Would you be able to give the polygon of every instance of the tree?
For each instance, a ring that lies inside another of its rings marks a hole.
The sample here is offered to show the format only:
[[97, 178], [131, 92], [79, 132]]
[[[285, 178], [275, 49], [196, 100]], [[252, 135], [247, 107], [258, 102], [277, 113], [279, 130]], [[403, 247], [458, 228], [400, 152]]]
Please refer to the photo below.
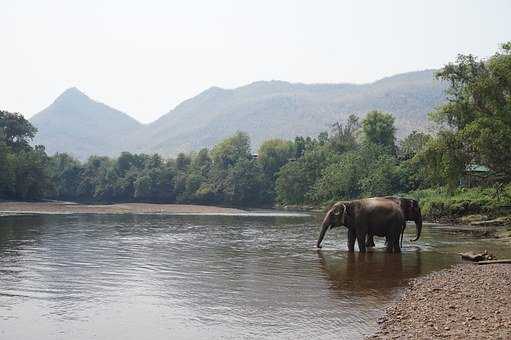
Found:
[[296, 161], [290, 162], [282, 167], [279, 171], [277, 175], [275, 189], [278, 202], [286, 204], [301, 204], [305, 203], [306, 195], [310, 188], [313, 182], [304, 180], [303, 175], [306, 171], [306, 163], [301, 159]]
[[316, 202], [332, 201], [342, 199], [350, 199], [357, 198], [361, 196], [379, 196], [392, 194], [399, 190], [399, 173], [396, 159], [386, 151], [389, 151], [383, 146], [370, 143], [366, 143], [357, 149], [343, 154], [337, 161], [324, 168], [319, 179], [314, 185], [309, 196]]
[[[242, 132], [238, 132], [234, 135], [226, 139], [215, 146], [211, 152], [212, 163], [207, 182], [201, 185], [197, 193], [203, 199], [213, 202], [224, 202], [232, 204], [247, 204], [247, 197], [252, 196], [253, 183], [259, 183], [258, 173], [254, 167], [254, 162], [250, 153], [250, 140], [247, 134]], [[241, 178], [243, 174], [247, 178]]]
[[191, 170], [196, 171], [200, 172], [203, 176], [206, 176], [209, 171], [211, 167], [212, 162], [207, 148], [202, 148], [193, 159], [191, 165]]
[[176, 192], [178, 195], [178, 201], [183, 202], [191, 201], [192, 202], [208, 202], [207, 195], [203, 195], [203, 192], [207, 191], [206, 186], [211, 171], [212, 161], [209, 155], [208, 149], [203, 148], [192, 158], [191, 163], [186, 174], [184, 176], [176, 178]]
[[357, 134], [360, 127], [359, 119], [355, 114], [351, 114], [345, 124], [340, 123], [336, 121], [332, 126], [332, 132], [330, 138], [330, 143], [334, 151], [341, 153], [354, 149], [357, 143]]
[[214, 147], [211, 153], [214, 164], [218, 167], [225, 169], [233, 165], [238, 161], [242, 159], [246, 159], [250, 157], [250, 138], [246, 133], [238, 132], [234, 135], [226, 139]]
[[88, 201], [100, 199], [104, 189], [99, 187], [100, 182], [105, 178], [108, 170], [112, 165], [112, 161], [107, 157], [91, 156], [85, 164], [84, 163], [83, 169], [80, 173], [80, 181], [76, 191], [78, 199]]
[[260, 167], [256, 161], [247, 159], [240, 159], [234, 166], [229, 169], [226, 181], [224, 193], [226, 202], [235, 205], [258, 205], [262, 203], [264, 199], [264, 175]]
[[507, 181], [511, 180], [511, 150], [509, 146], [511, 141], [511, 42], [502, 45], [501, 50], [486, 60], [481, 60], [471, 55], [459, 55], [455, 62], [447, 64], [436, 76], [449, 84], [447, 103], [431, 114], [431, 118], [438, 123], [446, 125], [453, 131], [454, 137], [462, 146], [456, 145], [458, 152], [463, 152], [467, 162], [485, 165], [492, 170], [498, 179]]
[[9, 148], [1, 137], [2, 132], [0, 129], [0, 197], [7, 197], [12, 195], [14, 191], [15, 179], [15, 161], [14, 157]]
[[15, 151], [30, 148], [29, 142], [33, 139], [37, 131], [35, 127], [19, 113], [12, 113], [5, 111], [0, 111], [0, 131], [2, 132], [1, 136], [6, 144], [6, 145], [10, 147]]
[[176, 166], [177, 170], [182, 171], [186, 171], [191, 162], [191, 161], [190, 157], [188, 157], [183, 153], [179, 153], [176, 159]]
[[305, 139], [301, 136], [297, 136], [299, 137], [295, 137], [295, 141], [294, 142], [296, 151], [295, 156], [295, 158], [299, 158], [303, 156], [306, 148], [306, 143]]
[[149, 156], [142, 154], [133, 154], [129, 152], [122, 152], [120, 156], [116, 159], [115, 166], [118, 175], [122, 177], [125, 176], [128, 171], [133, 168], [140, 170], [144, 168], [146, 161], [149, 162], [148, 160]]
[[49, 171], [54, 192], [53, 192], [52, 196], [59, 199], [73, 199], [76, 197], [78, 186], [80, 182], [80, 177], [82, 169], [80, 162], [69, 155], [65, 153], [58, 153], [49, 159]]
[[399, 170], [396, 159], [390, 155], [385, 153], [379, 153], [377, 157], [373, 159], [369, 168], [370, 169], [363, 178], [360, 179], [359, 183], [363, 196], [370, 197], [391, 195], [399, 191], [400, 187], [399, 178]]
[[357, 197], [361, 194], [360, 184], [359, 182], [362, 175], [360, 167], [361, 163], [360, 154], [355, 151], [351, 151], [342, 155], [339, 161], [330, 165], [323, 170], [320, 177], [316, 182], [311, 190], [311, 196], [315, 202], [333, 201], [343, 199], [351, 199]]
[[394, 117], [390, 114], [379, 111], [371, 111], [366, 116], [362, 122], [362, 130], [363, 138], [366, 143], [372, 143], [386, 147], [393, 151], [395, 150], [395, 133], [396, 129], [394, 126]]
[[458, 134], [451, 131], [441, 131], [436, 138], [430, 141], [412, 160], [422, 165], [420, 170], [423, 174], [429, 184], [438, 186], [447, 185], [451, 191], [457, 187], [459, 179], [462, 175], [468, 162], [466, 154], [463, 150], [463, 142]]
[[293, 204], [303, 204], [311, 201], [309, 194], [312, 187], [321, 176], [322, 170], [339, 159], [339, 155], [332, 153], [327, 145], [321, 145], [311, 140], [307, 143], [307, 147], [303, 156], [295, 161], [288, 163], [282, 167], [277, 174], [275, 188], [277, 196], [277, 200], [282, 203]]
[[427, 134], [414, 130], [404, 139], [399, 142], [398, 152], [398, 156], [400, 160], [407, 160], [411, 159], [423, 149], [425, 148], [427, 144], [431, 141], [431, 136]]
[[131, 166], [128, 171], [125, 172], [124, 175], [118, 178], [114, 186], [114, 199], [122, 201], [130, 201], [134, 200], [135, 196], [135, 182], [140, 175], [141, 171], [134, 166]]
[[34, 149], [28, 149], [19, 151], [16, 155], [15, 160], [15, 197], [19, 199], [28, 200], [37, 200], [43, 198], [50, 188], [51, 183], [48, 171], [48, 159], [43, 146], [38, 146]]
[[175, 175], [175, 171], [167, 166], [159, 168], [146, 169], [137, 179], [134, 183], [134, 197], [139, 200], [154, 202], [170, 202], [175, 200], [174, 179]]
[[288, 162], [292, 158], [294, 158], [296, 152], [295, 150], [294, 143], [290, 141], [286, 141], [279, 139], [271, 139], [264, 142], [260, 147], [258, 151], [258, 160], [262, 167], [264, 173], [269, 180], [274, 183], [276, 174], [280, 168]]

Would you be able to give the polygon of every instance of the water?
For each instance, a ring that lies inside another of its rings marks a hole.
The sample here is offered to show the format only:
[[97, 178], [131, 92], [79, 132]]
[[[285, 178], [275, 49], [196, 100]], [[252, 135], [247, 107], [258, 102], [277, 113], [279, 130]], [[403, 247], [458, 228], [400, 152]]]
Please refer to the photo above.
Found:
[[383, 240], [376, 238], [378, 249], [368, 254], [346, 253], [346, 230], [341, 228], [327, 233], [322, 251], [317, 251], [315, 244], [319, 231], [320, 216], [273, 214], [256, 213], [248, 216], [209, 216], [89, 215], [0, 217], [0, 339], [110, 339], [297, 338], [360, 338], [374, 331], [384, 308], [396, 298], [408, 280], [459, 261], [458, 251], [487, 249], [497, 254], [509, 254], [508, 245], [497, 240], [480, 240], [475, 236], [456, 234], [441, 228], [425, 225], [421, 240], [413, 244], [407, 241], [414, 235], [414, 227], [408, 228], [402, 255], [383, 253]]

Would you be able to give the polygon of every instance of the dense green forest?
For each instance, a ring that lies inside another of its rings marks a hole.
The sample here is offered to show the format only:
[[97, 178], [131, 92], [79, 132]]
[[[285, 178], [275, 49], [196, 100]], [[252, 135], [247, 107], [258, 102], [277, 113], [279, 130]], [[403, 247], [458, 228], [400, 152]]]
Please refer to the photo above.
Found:
[[[447, 102], [429, 115], [438, 130], [431, 134], [415, 131], [400, 141], [396, 141], [394, 119], [391, 113], [372, 111], [361, 119], [352, 114], [347, 121], [333, 123], [330, 129], [314, 137], [297, 137], [292, 141], [273, 139], [263, 143], [256, 154], [252, 154], [248, 135], [241, 131], [213, 147], [188, 154], [181, 153], [174, 159], [163, 159], [158, 155], [122, 153], [117, 159], [93, 156], [83, 163], [66, 154], [59, 154], [49, 157], [42, 146], [31, 147], [30, 143], [37, 131], [21, 114], [0, 111], [0, 197], [9, 199], [32, 200], [45, 198], [91, 202], [186, 202], [246, 206], [270, 206], [276, 203], [287, 205], [319, 205], [341, 199], [404, 193], [424, 199], [428, 212], [445, 209], [452, 213], [473, 212], [511, 204], [509, 183], [511, 179], [511, 43], [506, 43], [490, 58], [481, 60], [471, 55], [460, 55], [456, 61], [445, 66], [436, 76], [449, 84]], [[466, 188], [467, 168], [481, 166], [485, 171], [477, 175], [476, 188]]]

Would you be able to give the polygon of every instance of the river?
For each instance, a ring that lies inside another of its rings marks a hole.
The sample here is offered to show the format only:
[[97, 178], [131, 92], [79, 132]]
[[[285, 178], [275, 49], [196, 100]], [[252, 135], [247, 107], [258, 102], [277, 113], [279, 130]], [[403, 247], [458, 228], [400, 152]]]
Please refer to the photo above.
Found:
[[414, 225], [408, 226], [401, 255], [384, 253], [383, 239], [376, 238], [376, 249], [366, 254], [346, 253], [346, 228], [328, 231], [321, 252], [315, 248], [321, 217], [297, 214], [257, 212], [243, 215], [102, 215], [26, 216], [0, 217], [0, 339], [162, 339], [277, 338], [356, 339], [372, 333], [385, 307], [397, 298], [409, 279], [446, 267], [459, 261], [458, 251], [487, 249], [497, 254], [509, 253], [508, 245], [498, 240], [481, 240], [475, 235], [454, 233], [450, 229], [426, 224], [421, 239], [415, 243], [408, 242], [415, 232]]

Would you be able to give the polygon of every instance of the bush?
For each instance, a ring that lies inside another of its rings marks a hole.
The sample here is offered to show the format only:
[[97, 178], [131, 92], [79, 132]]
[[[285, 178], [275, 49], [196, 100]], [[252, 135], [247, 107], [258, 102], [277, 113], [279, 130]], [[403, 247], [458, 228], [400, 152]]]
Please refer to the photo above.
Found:
[[505, 187], [497, 188], [498, 187], [482, 188], [459, 188], [451, 192], [445, 187], [441, 187], [433, 189], [428, 189], [411, 192], [410, 195], [420, 201], [422, 214], [427, 218], [460, 217], [464, 215], [484, 213], [494, 215], [511, 208], [511, 184]]

